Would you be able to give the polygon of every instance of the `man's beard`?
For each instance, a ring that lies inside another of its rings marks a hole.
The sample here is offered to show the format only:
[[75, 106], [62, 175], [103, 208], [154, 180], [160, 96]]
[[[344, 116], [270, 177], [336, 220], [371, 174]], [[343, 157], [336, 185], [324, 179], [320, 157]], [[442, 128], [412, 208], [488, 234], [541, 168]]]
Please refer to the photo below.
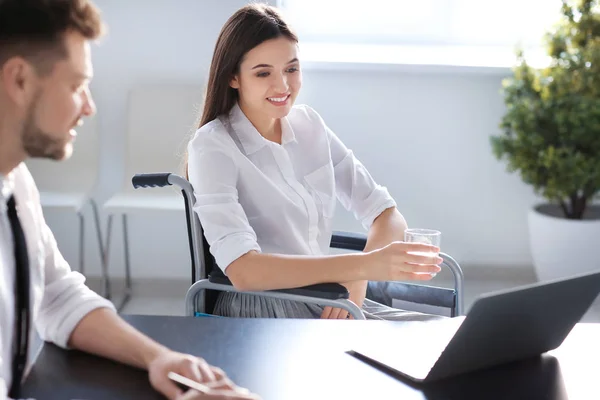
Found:
[[39, 128], [35, 121], [35, 111], [38, 104], [38, 96], [31, 104], [24, 122], [21, 134], [22, 144], [25, 151], [29, 157], [36, 158], [47, 158], [55, 160], [62, 160], [70, 157], [72, 152], [72, 143], [57, 138]]

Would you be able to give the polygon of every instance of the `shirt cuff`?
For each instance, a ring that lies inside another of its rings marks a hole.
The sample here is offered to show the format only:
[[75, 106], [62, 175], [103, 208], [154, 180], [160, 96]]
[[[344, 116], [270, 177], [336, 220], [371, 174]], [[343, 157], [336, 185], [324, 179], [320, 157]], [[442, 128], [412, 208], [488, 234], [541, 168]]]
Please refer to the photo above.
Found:
[[36, 324], [40, 336], [43, 340], [51, 342], [62, 348], [68, 348], [68, 342], [71, 335], [76, 327], [83, 318], [92, 311], [99, 308], [108, 308], [116, 312], [114, 305], [108, 300], [100, 296], [83, 284], [84, 278], [75, 272], [71, 272], [70, 282], [62, 282], [64, 286], [61, 293], [53, 299], [54, 301], [38, 313]]
[[61, 334], [54, 343], [58, 346], [67, 349], [68, 347], [68, 341], [76, 327], [85, 316], [96, 309], [103, 308], [108, 308], [115, 312], [117, 312], [112, 302], [99, 296], [95, 299], [90, 299], [85, 301], [81, 304], [66, 317], [60, 328]]
[[257, 244], [256, 239], [252, 234], [244, 232], [245, 233], [238, 233], [230, 235], [218, 242], [214, 243], [211, 247], [213, 254], [218, 265], [226, 275], [226, 269], [229, 265], [240, 257], [249, 252], [254, 250], [260, 252], [261, 250], [260, 246]]
[[385, 187], [380, 186], [374, 190], [365, 203], [369, 205], [363, 215], [358, 216], [358, 218], [361, 222], [364, 228], [368, 231], [371, 227], [375, 219], [384, 211], [389, 208], [396, 206], [396, 203]]

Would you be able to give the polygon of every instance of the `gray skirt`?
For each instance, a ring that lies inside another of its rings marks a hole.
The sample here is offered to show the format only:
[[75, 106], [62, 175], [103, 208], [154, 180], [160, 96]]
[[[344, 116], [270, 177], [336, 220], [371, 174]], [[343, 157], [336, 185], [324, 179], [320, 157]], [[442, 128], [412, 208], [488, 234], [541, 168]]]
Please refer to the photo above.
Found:
[[[213, 314], [228, 317], [255, 318], [278, 318], [319, 319], [324, 307], [318, 305], [267, 297], [245, 293], [233, 292], [221, 292], [216, 302]], [[365, 299], [362, 309], [366, 319], [409, 321], [422, 321], [446, 318], [441, 316], [408, 311], [392, 308], [369, 299]]]

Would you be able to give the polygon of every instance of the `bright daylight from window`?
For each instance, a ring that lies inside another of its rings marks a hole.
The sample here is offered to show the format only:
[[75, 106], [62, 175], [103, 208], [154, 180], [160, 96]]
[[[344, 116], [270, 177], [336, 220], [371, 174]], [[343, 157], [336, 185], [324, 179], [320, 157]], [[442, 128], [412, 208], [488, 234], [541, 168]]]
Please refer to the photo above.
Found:
[[301, 37], [303, 58], [311, 61], [371, 63], [426, 64], [508, 67], [514, 62], [514, 52], [517, 45], [522, 45], [533, 64], [543, 63], [543, 54], [538, 50], [545, 32], [557, 21], [561, 4], [560, 0], [373, 0], [367, 2], [362, 0], [281, 0], [280, 3]]

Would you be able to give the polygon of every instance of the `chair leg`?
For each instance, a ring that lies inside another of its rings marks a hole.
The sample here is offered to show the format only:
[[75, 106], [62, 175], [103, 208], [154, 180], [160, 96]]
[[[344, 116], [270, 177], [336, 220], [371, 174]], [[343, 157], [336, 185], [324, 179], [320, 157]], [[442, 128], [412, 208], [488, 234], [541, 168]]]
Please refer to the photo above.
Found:
[[85, 275], [84, 267], [85, 261], [84, 262], [85, 256], [85, 224], [84, 217], [81, 211], [78, 212], [79, 222], [79, 272], [84, 275]]
[[102, 274], [102, 296], [106, 298], [110, 298], [110, 285], [108, 271], [108, 252], [109, 234], [111, 227], [112, 219], [112, 215], [109, 215], [107, 230], [107, 234], [106, 249], [102, 240], [102, 234], [98, 208], [96, 202], [91, 198], [90, 203], [94, 216], [95, 225], [98, 244], [98, 248], [100, 253]]
[[107, 226], [106, 238], [105, 245], [103, 253], [103, 258], [102, 262], [103, 266], [104, 284], [104, 297], [110, 300], [111, 296], [110, 282], [109, 277], [108, 270], [108, 266], [110, 250], [110, 241], [112, 229], [113, 214], [108, 215]]
[[124, 249], [125, 269], [125, 284], [124, 297], [119, 307], [117, 308], [120, 313], [129, 301], [131, 299], [132, 293], [131, 271], [130, 266], [130, 256], [129, 249], [128, 232], [127, 215], [122, 213], [123, 242]]

